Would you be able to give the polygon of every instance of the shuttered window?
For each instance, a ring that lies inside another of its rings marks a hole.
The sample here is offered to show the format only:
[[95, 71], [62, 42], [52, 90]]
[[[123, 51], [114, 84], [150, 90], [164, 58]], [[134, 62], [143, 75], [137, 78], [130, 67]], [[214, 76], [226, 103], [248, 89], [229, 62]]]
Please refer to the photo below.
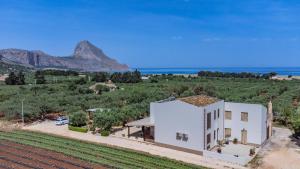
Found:
[[231, 128], [225, 128], [225, 137], [231, 137]]
[[216, 120], [216, 110], [214, 110], [214, 120]]
[[211, 113], [208, 113], [207, 116], [207, 129], [210, 129], [211, 127]]
[[208, 134], [207, 137], [207, 143], [208, 145], [211, 141], [211, 134]]
[[232, 118], [232, 112], [230, 111], [225, 111], [225, 119], [227, 120], [231, 120]]
[[241, 112], [241, 121], [249, 122], [248, 121], [248, 113], [246, 112]]

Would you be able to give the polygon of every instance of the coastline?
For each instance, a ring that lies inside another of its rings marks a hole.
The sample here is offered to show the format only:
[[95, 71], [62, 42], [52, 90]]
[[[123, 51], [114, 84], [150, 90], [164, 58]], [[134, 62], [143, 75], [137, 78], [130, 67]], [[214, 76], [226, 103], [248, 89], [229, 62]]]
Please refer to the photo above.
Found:
[[252, 73], [263, 74], [272, 72], [276, 72], [279, 76], [286, 76], [290, 75], [295, 76], [300, 76], [300, 67], [200, 67], [196, 68], [132, 68], [133, 70], [136, 69], [141, 72], [142, 75], [152, 74], [153, 75], [157, 74], [158, 75], [164, 74], [183, 75], [194, 75], [198, 73], [200, 71], [211, 71], [216, 72], [214, 71], [223, 72], [229, 72], [236, 73], [247, 72]]

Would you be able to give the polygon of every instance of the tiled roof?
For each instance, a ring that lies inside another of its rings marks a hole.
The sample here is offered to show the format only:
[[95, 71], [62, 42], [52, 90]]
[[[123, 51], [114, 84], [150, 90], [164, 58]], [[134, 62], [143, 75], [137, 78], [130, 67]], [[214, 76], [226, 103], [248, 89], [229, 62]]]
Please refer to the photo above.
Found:
[[179, 98], [177, 99], [187, 103], [197, 106], [205, 106], [219, 101], [219, 99], [217, 99], [217, 98], [204, 95], [195, 95], [197, 96], [192, 96], [181, 98]]

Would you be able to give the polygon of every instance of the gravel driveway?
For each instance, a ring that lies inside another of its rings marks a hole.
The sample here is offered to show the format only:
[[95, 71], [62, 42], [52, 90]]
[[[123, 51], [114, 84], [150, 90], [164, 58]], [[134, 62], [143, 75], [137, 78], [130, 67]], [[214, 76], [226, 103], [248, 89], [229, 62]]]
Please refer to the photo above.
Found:
[[261, 150], [258, 155], [261, 159], [259, 161], [259, 169], [300, 169], [300, 146], [299, 141], [298, 139], [298, 143], [294, 140], [291, 138], [292, 133], [289, 129], [281, 128], [274, 127], [273, 129], [274, 133], [272, 138], [271, 139]]

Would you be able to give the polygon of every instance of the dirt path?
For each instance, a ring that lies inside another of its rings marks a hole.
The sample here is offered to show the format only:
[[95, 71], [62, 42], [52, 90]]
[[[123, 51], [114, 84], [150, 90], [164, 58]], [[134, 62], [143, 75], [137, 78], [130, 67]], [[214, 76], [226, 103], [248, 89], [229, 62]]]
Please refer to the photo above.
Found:
[[299, 142], [297, 143], [293, 141], [291, 136], [292, 134], [290, 130], [288, 129], [281, 128], [277, 128], [273, 127], [274, 132], [273, 136], [271, 139], [262, 149], [258, 154], [261, 158], [259, 161], [259, 165], [258, 169], [299, 169], [300, 167], [300, 149]]

